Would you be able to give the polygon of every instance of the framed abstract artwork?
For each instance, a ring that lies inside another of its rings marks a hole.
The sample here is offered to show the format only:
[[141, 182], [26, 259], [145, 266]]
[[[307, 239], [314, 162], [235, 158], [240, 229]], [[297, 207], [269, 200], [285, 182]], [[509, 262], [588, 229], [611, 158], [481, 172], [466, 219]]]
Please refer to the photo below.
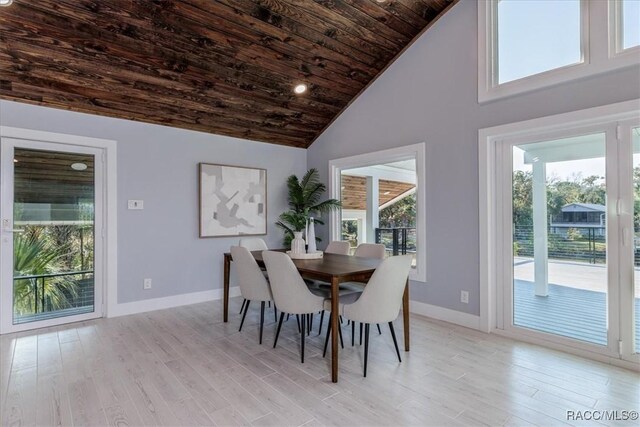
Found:
[[226, 237], [246, 235], [265, 235], [267, 231], [267, 175], [265, 169], [203, 163], [199, 163], [199, 216], [200, 237]]

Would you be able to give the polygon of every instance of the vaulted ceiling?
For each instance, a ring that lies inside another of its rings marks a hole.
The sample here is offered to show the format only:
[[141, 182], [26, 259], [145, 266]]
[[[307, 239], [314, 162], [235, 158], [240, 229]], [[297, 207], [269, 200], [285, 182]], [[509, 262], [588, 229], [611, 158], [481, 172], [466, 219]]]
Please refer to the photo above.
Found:
[[[15, 0], [11, 6], [0, 8], [0, 98], [84, 112], [159, 124], [297, 147], [307, 147], [379, 73], [457, 0], [70, 0]], [[296, 95], [292, 88], [301, 82], [308, 86], [307, 93]]]

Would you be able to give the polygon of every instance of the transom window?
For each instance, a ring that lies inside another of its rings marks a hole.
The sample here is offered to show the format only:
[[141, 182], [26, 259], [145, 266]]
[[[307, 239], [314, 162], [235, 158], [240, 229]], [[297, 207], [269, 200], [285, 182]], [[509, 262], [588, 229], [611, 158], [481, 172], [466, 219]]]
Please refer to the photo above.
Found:
[[640, 64], [640, 0], [621, 0], [599, 1], [577, 0], [488, 0], [478, 2], [479, 18], [479, 102], [486, 101], [525, 92], [624, 67]]
[[618, 18], [620, 23], [621, 45], [622, 50], [629, 49], [640, 45], [640, 27], [638, 23], [640, 23], [640, 0], [622, 0], [620, 3], [620, 9]]
[[552, 0], [542, 2], [538, 0], [500, 0], [497, 6], [497, 21], [496, 36], [498, 45], [497, 54], [497, 82], [501, 84], [562, 67], [583, 62], [581, 42], [581, 0]]

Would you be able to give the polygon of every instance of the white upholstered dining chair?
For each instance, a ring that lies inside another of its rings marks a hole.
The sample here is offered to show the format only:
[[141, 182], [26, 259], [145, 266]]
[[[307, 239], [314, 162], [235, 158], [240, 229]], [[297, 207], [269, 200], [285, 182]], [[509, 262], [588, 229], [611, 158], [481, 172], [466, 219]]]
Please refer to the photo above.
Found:
[[328, 245], [324, 252], [327, 253], [342, 255], [349, 255], [350, 249], [350, 243], [346, 241], [331, 241]]
[[311, 292], [302, 278], [291, 258], [286, 253], [271, 251], [263, 251], [263, 257], [270, 279], [271, 288], [275, 304], [280, 311], [280, 316], [273, 347], [276, 348], [285, 313], [298, 315], [301, 319], [301, 362], [304, 363], [305, 337], [308, 333], [305, 321], [308, 315], [323, 310], [325, 298]]
[[251, 252], [260, 250], [260, 251], [264, 250], [268, 250], [268, 246], [264, 240], [260, 238], [241, 238], [239, 241], [239, 246], [246, 248]]
[[[268, 250], [268, 246], [264, 240], [260, 238], [240, 238], [238, 246], [246, 248], [249, 252], [255, 251], [259, 251]], [[244, 299], [239, 313], [242, 313], [248, 300]], [[266, 270], [262, 269], [264, 275], [267, 277]]]
[[[359, 297], [353, 301], [341, 301], [338, 314], [353, 322], [359, 322], [365, 325], [364, 368], [364, 376], [366, 377], [367, 369], [370, 323], [388, 323], [399, 361], [402, 362], [393, 325], [393, 321], [398, 317], [402, 304], [402, 300], [412, 261], [412, 255], [404, 255], [387, 258], [378, 266], [368, 283]], [[326, 336], [323, 357], [326, 352], [329, 336], [329, 329]], [[327, 301], [324, 308], [329, 311], [332, 305]], [[336, 315], [332, 312], [331, 316]]]
[[273, 300], [272, 293], [268, 282], [253, 256], [247, 248], [239, 246], [232, 246], [231, 251], [238, 277], [238, 282], [241, 294], [245, 300], [244, 306], [244, 311], [239, 330], [240, 332], [244, 323], [251, 301], [260, 301], [261, 305], [259, 342], [262, 343], [264, 320], [265, 303]]

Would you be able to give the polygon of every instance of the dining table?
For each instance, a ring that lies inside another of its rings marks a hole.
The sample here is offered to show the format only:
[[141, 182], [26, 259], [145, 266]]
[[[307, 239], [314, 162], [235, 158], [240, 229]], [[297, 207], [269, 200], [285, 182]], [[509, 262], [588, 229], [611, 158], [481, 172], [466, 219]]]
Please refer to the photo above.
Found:
[[[322, 281], [331, 284], [331, 313], [339, 313], [339, 287], [340, 283], [353, 281], [367, 283], [382, 260], [329, 253], [324, 253], [322, 258], [314, 259], [292, 259], [302, 278]], [[223, 288], [223, 321], [228, 323], [229, 301], [230, 273], [232, 258], [231, 253], [224, 253]], [[408, 278], [403, 295], [402, 313], [404, 329], [404, 349], [408, 352], [410, 348], [409, 284]], [[331, 333], [331, 374], [332, 382], [338, 382], [338, 360], [339, 342], [337, 333]], [[255, 251], [251, 253], [260, 267], [265, 266], [262, 256], [262, 251]], [[331, 316], [331, 327], [333, 331], [338, 331], [340, 316]], [[284, 248], [276, 251], [285, 252]]]

